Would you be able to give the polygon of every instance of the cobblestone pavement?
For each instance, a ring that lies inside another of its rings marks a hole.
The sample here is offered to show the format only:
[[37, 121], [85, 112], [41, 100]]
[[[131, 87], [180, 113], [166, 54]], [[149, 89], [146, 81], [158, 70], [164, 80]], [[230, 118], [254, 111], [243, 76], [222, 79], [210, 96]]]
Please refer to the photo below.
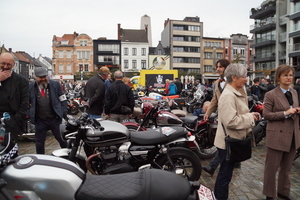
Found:
[[[265, 156], [265, 151], [264, 140], [258, 146], [253, 148], [253, 154], [251, 159], [241, 163], [241, 169], [234, 169], [233, 179], [230, 184], [230, 193], [229, 200], [250, 200], [265, 199], [265, 197], [262, 193], [263, 181], [263, 175]], [[292, 179], [291, 196], [295, 199], [300, 199], [300, 157], [293, 164], [291, 175]], [[19, 141], [19, 154], [26, 154], [35, 153], [35, 146], [33, 142]], [[212, 177], [203, 171], [201, 177], [200, 182], [205, 185], [212, 189], [213, 189], [218, 169]], [[59, 148], [59, 145], [52, 135], [47, 137], [46, 144], [46, 154], [50, 155], [52, 151]], [[202, 160], [202, 165], [208, 165], [210, 160]]]

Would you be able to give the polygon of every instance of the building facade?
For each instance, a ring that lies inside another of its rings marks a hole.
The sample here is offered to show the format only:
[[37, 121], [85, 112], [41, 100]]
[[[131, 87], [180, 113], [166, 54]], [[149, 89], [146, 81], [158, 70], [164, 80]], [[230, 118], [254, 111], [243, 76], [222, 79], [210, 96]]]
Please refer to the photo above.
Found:
[[182, 20], [173, 20], [167, 19], [164, 24], [164, 29], [161, 34], [161, 42], [164, 47], [170, 47], [170, 63], [171, 69], [175, 69], [182, 70], [187, 74], [193, 73], [196, 74], [200, 74], [200, 70], [202, 66], [202, 61], [203, 55], [201, 51], [201, 47], [203, 34], [203, 24], [200, 20], [200, 18], [196, 16], [197, 17], [186, 17]]
[[93, 56], [93, 40], [86, 34], [79, 34], [75, 32], [72, 34], [65, 34], [61, 37], [53, 36], [52, 44], [53, 54], [52, 62], [53, 70], [53, 79], [58, 80], [73, 80], [75, 76], [83, 73], [84, 72], [90, 72], [94, 71]]

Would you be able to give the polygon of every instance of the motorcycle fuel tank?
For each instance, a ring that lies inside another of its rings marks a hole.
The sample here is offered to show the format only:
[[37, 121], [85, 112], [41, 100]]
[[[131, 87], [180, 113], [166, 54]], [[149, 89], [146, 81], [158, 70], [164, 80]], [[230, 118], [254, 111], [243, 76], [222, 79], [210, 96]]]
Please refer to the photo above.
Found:
[[86, 143], [91, 146], [96, 147], [105, 146], [116, 145], [121, 144], [127, 141], [128, 141], [129, 135], [129, 131], [126, 126], [125, 126], [120, 123], [108, 120], [100, 121], [101, 127], [96, 129], [95, 128], [91, 128], [87, 129], [86, 134]]
[[166, 125], [170, 126], [173, 125], [177, 125], [177, 126], [183, 123], [182, 120], [175, 115], [169, 112], [165, 111], [159, 111], [158, 115], [157, 116], [157, 125], [160, 126]]
[[[36, 200], [40, 199], [55, 200], [61, 199], [68, 200], [74, 200], [75, 193], [82, 183], [85, 178], [85, 173], [74, 163], [65, 159], [47, 155], [30, 154], [26, 155], [23, 155], [16, 158], [14, 163], [9, 165], [2, 171], [0, 176], [8, 183], [6, 187], [13, 196], [19, 196], [23, 200]], [[1, 195], [0, 199], [4, 199]]]

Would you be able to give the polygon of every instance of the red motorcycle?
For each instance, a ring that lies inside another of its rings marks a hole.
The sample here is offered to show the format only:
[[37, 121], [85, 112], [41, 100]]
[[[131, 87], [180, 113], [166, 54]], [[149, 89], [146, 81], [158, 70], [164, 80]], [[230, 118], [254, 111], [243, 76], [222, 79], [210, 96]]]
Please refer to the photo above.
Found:
[[[155, 105], [149, 102], [143, 102], [141, 105], [142, 114], [139, 115], [140, 123], [132, 122], [124, 122], [123, 124], [131, 131], [135, 130], [140, 131], [146, 130], [150, 128], [155, 128], [163, 126], [183, 126], [195, 136], [200, 149], [197, 153], [200, 158], [205, 159], [212, 158], [216, 154], [217, 150], [213, 143], [214, 141], [214, 135], [209, 133], [214, 129], [209, 128], [217, 122], [213, 119], [210, 121], [198, 121], [196, 116], [191, 116], [179, 117], [173, 113], [166, 109], [168, 102], [163, 100], [157, 102]], [[216, 115], [211, 117], [214, 119]]]

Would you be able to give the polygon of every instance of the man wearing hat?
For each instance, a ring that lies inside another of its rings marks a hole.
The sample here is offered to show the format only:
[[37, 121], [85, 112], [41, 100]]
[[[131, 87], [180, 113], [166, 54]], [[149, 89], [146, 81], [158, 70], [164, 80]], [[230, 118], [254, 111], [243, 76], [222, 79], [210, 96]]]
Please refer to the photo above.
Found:
[[65, 95], [62, 91], [61, 86], [59, 82], [48, 79], [48, 73], [46, 68], [40, 67], [36, 67], [34, 70], [35, 78], [35, 82], [30, 83], [29, 87], [30, 107], [30, 117], [33, 124], [35, 124], [35, 128], [36, 134], [35, 133], [36, 154], [45, 154], [45, 150], [44, 146], [46, 138], [46, 134], [48, 130], [51, 130], [53, 135], [59, 143], [62, 149], [68, 146], [65, 140], [63, 140], [60, 134], [59, 127], [62, 121], [62, 118], [66, 115], [67, 111], [67, 100]]
[[0, 55], [0, 118], [2, 117], [4, 112], [9, 112], [11, 119], [6, 121], [5, 122], [5, 127], [7, 131], [11, 133], [14, 140], [17, 141], [18, 135], [25, 126], [24, 122], [29, 108], [28, 82], [26, 78], [16, 73], [12, 70], [15, 64], [14, 58], [12, 54], [7, 52], [5, 52]]
[[102, 112], [103, 114], [103, 109], [105, 97], [105, 81], [111, 73], [108, 67], [101, 67], [99, 70], [99, 74], [94, 76], [90, 78], [86, 84], [85, 89], [85, 96], [88, 101], [87, 102], [89, 106], [86, 111], [89, 115], [90, 118], [101, 118]]

